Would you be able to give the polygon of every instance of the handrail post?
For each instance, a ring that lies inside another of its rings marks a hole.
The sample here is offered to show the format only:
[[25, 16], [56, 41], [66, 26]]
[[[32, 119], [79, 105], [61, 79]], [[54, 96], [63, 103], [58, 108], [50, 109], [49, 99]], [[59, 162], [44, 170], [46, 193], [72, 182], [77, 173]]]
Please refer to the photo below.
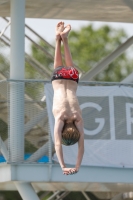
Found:
[[[24, 160], [24, 83], [20, 82], [21, 83], [12, 82], [10, 85], [10, 134], [9, 147], [10, 151], [9, 160], [12, 162], [20, 162]], [[25, 14], [25, 0], [11, 0], [11, 43], [10, 64], [10, 78], [13, 79], [24, 79], [24, 67], [25, 63], [24, 54], [24, 42]]]

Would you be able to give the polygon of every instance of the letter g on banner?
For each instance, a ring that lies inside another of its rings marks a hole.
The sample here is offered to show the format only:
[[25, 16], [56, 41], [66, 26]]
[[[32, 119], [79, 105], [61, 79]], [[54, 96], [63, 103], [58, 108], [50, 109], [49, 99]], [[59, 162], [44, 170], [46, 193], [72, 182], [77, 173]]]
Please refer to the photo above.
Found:
[[[96, 118], [95, 121], [95, 123], [99, 123], [99, 126], [94, 130], [88, 130], [84, 128], [84, 131], [86, 135], [95, 135], [99, 133], [103, 128], [105, 123], [105, 119], [103, 118]], [[91, 107], [92, 107], [98, 110], [99, 111], [103, 110], [102, 109], [102, 107], [95, 103], [91, 102], [88, 102], [81, 104], [80, 107], [83, 111], [84, 108]]]

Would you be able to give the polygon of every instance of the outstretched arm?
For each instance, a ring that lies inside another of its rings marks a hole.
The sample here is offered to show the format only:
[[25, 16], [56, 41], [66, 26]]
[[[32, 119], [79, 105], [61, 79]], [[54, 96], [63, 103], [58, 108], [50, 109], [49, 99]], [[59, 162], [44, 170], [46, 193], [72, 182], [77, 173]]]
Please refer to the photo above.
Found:
[[55, 118], [55, 125], [54, 130], [55, 146], [56, 154], [60, 165], [63, 171], [64, 172], [62, 173], [66, 175], [73, 174], [77, 171], [76, 170], [75, 168], [66, 168], [64, 161], [62, 147], [61, 139], [62, 141], [61, 135], [64, 124], [64, 121], [60, 120], [62, 119]]
[[80, 138], [78, 144], [78, 152], [76, 166], [75, 164], [76, 171], [78, 171], [80, 167], [82, 160], [84, 152], [84, 136], [83, 125], [83, 121], [81, 120], [79, 121], [75, 121], [75, 124], [77, 128], [80, 133]]
[[61, 140], [61, 134], [64, 124], [64, 122], [60, 119], [55, 119], [54, 135], [55, 141], [55, 148], [59, 163], [61, 167], [61, 168], [65, 168], [65, 165], [63, 157], [62, 145]]

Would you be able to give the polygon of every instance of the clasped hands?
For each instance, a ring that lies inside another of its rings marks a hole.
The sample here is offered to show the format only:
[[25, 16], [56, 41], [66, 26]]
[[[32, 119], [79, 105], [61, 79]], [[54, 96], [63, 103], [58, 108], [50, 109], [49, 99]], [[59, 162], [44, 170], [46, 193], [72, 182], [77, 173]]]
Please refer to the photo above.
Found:
[[63, 174], [66, 175], [72, 175], [77, 173], [79, 171], [75, 168], [64, 168], [66, 167], [62, 168]]

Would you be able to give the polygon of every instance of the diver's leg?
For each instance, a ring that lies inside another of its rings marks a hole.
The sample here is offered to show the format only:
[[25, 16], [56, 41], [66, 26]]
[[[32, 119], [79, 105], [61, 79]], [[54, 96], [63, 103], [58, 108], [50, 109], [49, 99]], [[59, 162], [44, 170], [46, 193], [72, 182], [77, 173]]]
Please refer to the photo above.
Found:
[[62, 58], [61, 51], [61, 38], [60, 34], [64, 29], [64, 22], [59, 22], [56, 27], [56, 44], [55, 49], [54, 64], [54, 69], [60, 66], [63, 66]]
[[61, 38], [63, 42], [64, 48], [65, 59], [66, 67], [68, 67], [72, 66], [73, 67], [74, 66], [73, 63], [71, 54], [68, 42], [68, 35], [71, 29], [71, 27], [72, 26], [68, 25], [64, 28], [63, 32], [61, 32]]

